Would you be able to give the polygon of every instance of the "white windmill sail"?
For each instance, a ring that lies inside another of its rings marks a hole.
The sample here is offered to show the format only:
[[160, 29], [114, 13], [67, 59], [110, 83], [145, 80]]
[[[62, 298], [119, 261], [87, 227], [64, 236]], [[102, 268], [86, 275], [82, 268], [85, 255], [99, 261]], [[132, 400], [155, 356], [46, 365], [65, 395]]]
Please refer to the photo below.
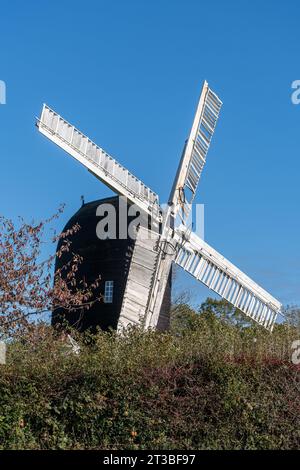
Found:
[[93, 174], [114, 191], [117, 193], [127, 197], [129, 201], [136, 204], [143, 210], [155, 219], [159, 219], [161, 210], [159, 206], [158, 195], [154, 192], [125, 168], [106, 152], [45, 104], [44, 103], [40, 119], [37, 120], [37, 126], [40, 132], [53, 142], [63, 149], [88, 169]]
[[176, 235], [182, 242], [175, 259], [175, 263], [229, 302], [253, 320], [271, 331], [276, 320], [277, 315], [281, 310], [281, 304], [277, 300], [211, 247], [203, 240], [199, 238], [196, 234], [192, 233], [185, 239], [186, 229], [182, 224], [176, 231]]
[[210, 144], [217, 122], [222, 103], [215, 93], [210, 89], [206, 80], [203, 85], [193, 123], [192, 128], [181, 158], [169, 199], [169, 205], [162, 230], [162, 233], [159, 246], [159, 254], [157, 262], [157, 266], [154, 278], [147, 309], [146, 326], [155, 327], [159, 321], [159, 316], [168, 280], [172, 262], [174, 255], [170, 254], [164, 247], [173, 246], [172, 233], [170, 230], [171, 218], [175, 218], [181, 209], [181, 218], [183, 222], [187, 221], [188, 217], [198, 184], [206, 159]]
[[206, 80], [203, 85], [190, 134], [185, 146], [170, 195], [169, 202], [173, 207], [174, 216], [181, 208], [183, 223], [187, 220], [205, 162], [209, 148], [216, 126], [222, 104], [222, 102], [214, 92], [209, 87]]

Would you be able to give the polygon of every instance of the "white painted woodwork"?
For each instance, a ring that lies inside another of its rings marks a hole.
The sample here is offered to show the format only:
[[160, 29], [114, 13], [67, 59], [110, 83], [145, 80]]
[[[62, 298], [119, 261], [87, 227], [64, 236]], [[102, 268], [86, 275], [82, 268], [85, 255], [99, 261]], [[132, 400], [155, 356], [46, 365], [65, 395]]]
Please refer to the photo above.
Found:
[[181, 208], [183, 223], [187, 220], [200, 178], [206, 159], [209, 148], [216, 126], [222, 104], [221, 100], [217, 96], [209, 87], [206, 80], [203, 85], [192, 127], [181, 158], [169, 199], [169, 204], [172, 206], [175, 217]]
[[172, 263], [174, 261], [175, 249], [170, 249], [176, 241], [172, 237], [172, 231], [168, 226], [163, 230], [163, 234], [160, 238], [158, 244], [158, 256], [153, 281], [149, 295], [149, 301], [147, 307], [145, 322], [145, 327], [155, 328], [158, 323], [162, 304], [169, 276]]
[[130, 325], [144, 325], [146, 310], [156, 268], [157, 258], [158, 257], [157, 246], [159, 238], [159, 234], [148, 230], [144, 227], [140, 226], [138, 230], [131, 261], [124, 295], [118, 325], [118, 332]]
[[160, 215], [160, 210], [158, 196], [154, 192], [119, 163], [112, 157], [54, 111], [44, 104], [40, 119], [37, 122], [37, 126], [40, 132], [82, 164], [93, 174], [114, 191], [119, 194], [127, 197], [129, 201], [136, 204], [147, 213], [152, 215], [155, 219], [159, 219]]
[[208, 287], [239, 309], [246, 315], [267, 329], [272, 331], [278, 313], [280, 313], [282, 306], [277, 300], [261, 287], [194, 233], [190, 233], [186, 241], [185, 239], [186, 229], [182, 224], [176, 231], [176, 236], [178, 240], [185, 240], [179, 249], [175, 259], [175, 263], [180, 266]]
[[154, 327], [157, 323], [160, 310], [171, 267], [172, 257], [164, 253], [164, 246], [166, 242], [172, 242], [170, 239], [170, 231], [171, 217], [175, 218], [181, 209], [181, 218], [183, 222], [187, 221], [191, 207], [204, 164], [214, 130], [215, 129], [222, 103], [209, 87], [205, 80], [201, 93], [191, 131], [182, 156], [171, 192], [169, 199], [169, 205], [166, 218], [162, 228], [162, 235], [159, 246], [159, 256], [154, 280], [147, 309], [146, 322], [146, 326]]

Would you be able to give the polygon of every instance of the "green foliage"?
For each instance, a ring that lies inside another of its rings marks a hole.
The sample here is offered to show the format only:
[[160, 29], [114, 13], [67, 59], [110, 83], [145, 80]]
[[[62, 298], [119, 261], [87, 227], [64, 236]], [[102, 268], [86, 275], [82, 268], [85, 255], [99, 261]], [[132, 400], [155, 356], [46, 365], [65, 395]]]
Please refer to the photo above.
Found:
[[299, 332], [294, 328], [279, 324], [272, 335], [256, 327], [243, 327], [222, 314], [227, 307], [221, 303], [218, 316], [213, 310], [218, 308], [213, 300], [200, 308], [200, 315], [184, 304], [174, 308], [172, 326], [170, 333], [146, 332], [133, 329], [123, 336], [100, 332], [94, 337], [73, 335], [80, 344], [80, 355], [73, 354], [66, 343], [66, 338], [44, 325], [37, 325], [36, 341], [31, 338], [12, 342], [8, 351], [8, 365], [1, 366], [0, 385], [0, 449], [291, 449], [300, 447], [299, 396], [299, 369], [291, 363], [291, 345], [293, 340], [299, 338]]

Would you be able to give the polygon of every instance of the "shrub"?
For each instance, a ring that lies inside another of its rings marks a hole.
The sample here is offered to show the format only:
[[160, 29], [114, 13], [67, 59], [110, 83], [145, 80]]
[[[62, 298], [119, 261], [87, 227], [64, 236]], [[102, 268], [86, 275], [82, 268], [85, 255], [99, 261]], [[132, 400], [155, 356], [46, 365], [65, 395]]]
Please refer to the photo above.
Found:
[[195, 316], [189, 310], [190, 320], [184, 329], [177, 323], [169, 333], [147, 332], [133, 329], [123, 336], [100, 332], [95, 336], [73, 334], [80, 344], [80, 355], [72, 354], [63, 337], [46, 325], [37, 325], [35, 341], [32, 336], [14, 341], [9, 345], [7, 365], [1, 367], [0, 384], [0, 449], [292, 449], [300, 447], [299, 397], [299, 369], [290, 362], [291, 344], [299, 332], [282, 324], [277, 326], [272, 335], [257, 328], [242, 328], [218, 318], [202, 315]]

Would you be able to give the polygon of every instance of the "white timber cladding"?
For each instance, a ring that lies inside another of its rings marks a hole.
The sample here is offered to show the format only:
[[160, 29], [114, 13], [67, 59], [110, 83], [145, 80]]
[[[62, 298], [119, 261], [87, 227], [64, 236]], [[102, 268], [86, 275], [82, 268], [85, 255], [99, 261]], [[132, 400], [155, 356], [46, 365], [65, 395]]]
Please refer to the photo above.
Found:
[[206, 159], [209, 148], [216, 126], [222, 104], [221, 100], [217, 96], [209, 87], [205, 80], [202, 90], [190, 134], [183, 153], [170, 197], [170, 201], [174, 206], [175, 214], [181, 208], [183, 212], [183, 219], [186, 220], [190, 211], [191, 207]]
[[[281, 304], [272, 296], [205, 242], [193, 233], [191, 233], [188, 238], [179, 249], [175, 261], [176, 263], [208, 287], [239, 309], [246, 315], [267, 329], [272, 331], [277, 315], [281, 310]], [[175, 231], [178, 239], [184, 239], [186, 230], [182, 225]]]
[[157, 194], [154, 192], [125, 168], [106, 152], [45, 104], [44, 104], [41, 116], [37, 122], [37, 126], [40, 132], [68, 153], [87, 168], [93, 174], [113, 190], [119, 194], [126, 196], [131, 202], [136, 204], [143, 210], [154, 217], [154, 219], [159, 219], [161, 211]]
[[152, 286], [151, 290], [149, 294], [149, 298], [145, 320], [145, 327], [155, 328], [158, 323], [165, 291], [167, 284], [172, 263], [174, 261], [176, 245], [176, 241], [172, 236], [173, 234], [171, 228], [166, 225], [158, 243], [158, 253], [155, 273], [154, 274]]
[[140, 226], [138, 230], [135, 244], [132, 256], [127, 280], [121, 310], [118, 325], [118, 332], [130, 325], [144, 325], [146, 310], [156, 268], [158, 254], [157, 250], [157, 246], [159, 238], [159, 234], [155, 232], [150, 231], [144, 227]]

